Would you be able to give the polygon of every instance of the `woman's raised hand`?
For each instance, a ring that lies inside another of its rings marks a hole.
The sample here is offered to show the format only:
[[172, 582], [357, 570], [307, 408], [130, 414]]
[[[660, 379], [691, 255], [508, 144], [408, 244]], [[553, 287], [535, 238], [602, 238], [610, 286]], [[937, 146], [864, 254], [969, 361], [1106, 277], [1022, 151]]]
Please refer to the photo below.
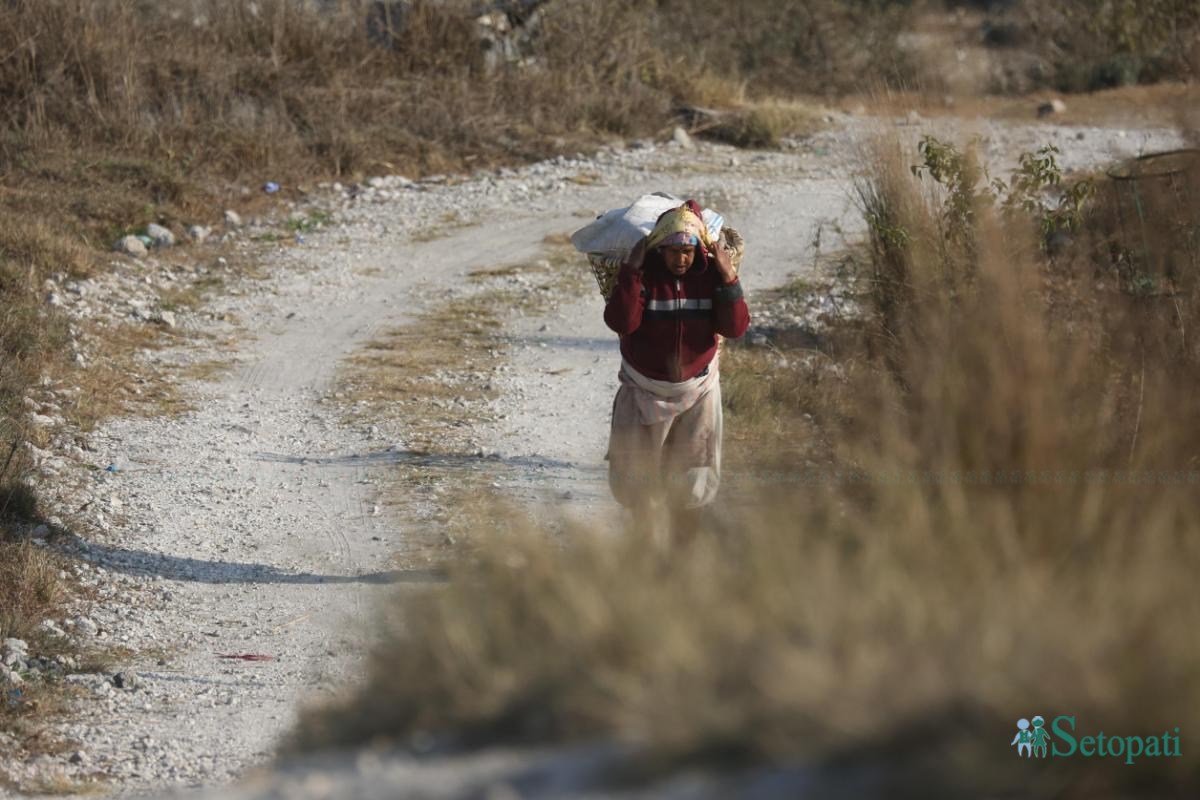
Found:
[[722, 280], [726, 284], [731, 284], [737, 280], [737, 274], [733, 267], [730, 255], [719, 242], [713, 244], [709, 252], [713, 257]]

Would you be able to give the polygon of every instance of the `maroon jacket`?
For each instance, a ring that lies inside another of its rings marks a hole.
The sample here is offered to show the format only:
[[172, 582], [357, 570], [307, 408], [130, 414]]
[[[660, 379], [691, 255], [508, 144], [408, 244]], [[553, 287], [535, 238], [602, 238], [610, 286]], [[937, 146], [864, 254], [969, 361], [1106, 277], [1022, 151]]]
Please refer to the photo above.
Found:
[[717, 352], [717, 334], [735, 339], [744, 334], [749, 324], [749, 315], [739, 281], [724, 285], [714, 264], [699, 254], [688, 271], [678, 279], [667, 271], [659, 253], [652, 251], [646, 254], [643, 271], [639, 272], [622, 265], [604, 313], [605, 324], [620, 335], [620, 349], [623, 356], [638, 372], [652, 379], [675, 382], [689, 380], [705, 370]]

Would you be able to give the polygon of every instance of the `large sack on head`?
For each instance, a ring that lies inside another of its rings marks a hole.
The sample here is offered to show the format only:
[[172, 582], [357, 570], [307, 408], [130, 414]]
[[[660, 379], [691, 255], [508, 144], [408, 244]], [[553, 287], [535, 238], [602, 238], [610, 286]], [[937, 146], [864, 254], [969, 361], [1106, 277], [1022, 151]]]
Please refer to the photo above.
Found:
[[[605, 301], [611, 294], [617, 272], [636, 243], [649, 234], [662, 214], [681, 205], [684, 200], [665, 193], [656, 193], [643, 196], [629, 206], [610, 210], [572, 235], [571, 240], [576, 249], [587, 256]], [[739, 270], [744, 250], [744, 242], [735, 230], [724, 225], [723, 216], [711, 209], [704, 209], [702, 217], [711, 239], [719, 241], [730, 254], [734, 270]]]
[[[590, 255], [625, 258], [640, 239], [649, 234], [662, 214], [680, 206], [684, 200], [665, 193], [656, 193], [642, 196], [629, 206], [608, 211], [571, 236], [572, 243], [578, 251]], [[713, 241], [719, 237], [724, 221], [720, 214], [710, 209], [704, 209], [703, 219]]]

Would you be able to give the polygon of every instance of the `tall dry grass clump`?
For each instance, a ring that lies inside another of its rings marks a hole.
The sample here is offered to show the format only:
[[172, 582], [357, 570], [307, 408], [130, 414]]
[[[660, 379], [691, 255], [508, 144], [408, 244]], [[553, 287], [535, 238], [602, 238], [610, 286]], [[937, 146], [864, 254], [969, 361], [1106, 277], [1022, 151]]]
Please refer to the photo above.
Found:
[[[1200, 602], [1192, 577], [1200, 566], [1199, 427], [1188, 413], [1200, 379], [1194, 337], [1180, 337], [1198, 307], [1195, 294], [1177, 292], [1175, 316], [1118, 289], [1109, 252], [1122, 243], [1109, 237], [1086, 188], [1064, 186], [1050, 150], [1031, 155], [1004, 185], [984, 186], [968, 153], [928, 139], [918, 155], [885, 148], [861, 193], [872, 232], [869, 266], [862, 275], [871, 311], [843, 334], [859, 337], [824, 373], [794, 350], [760, 393], [737, 370], [758, 368], [752, 351], [732, 344], [724, 365], [737, 389], [727, 429], [753, 418], [761, 438], [740, 442], [750, 464], [769, 464], [775, 482], [725, 495], [706, 536], [664, 558], [645, 541], [577, 529], [556, 542], [507, 521], [451, 567], [450, 583], [402, 602], [359, 696], [309, 716], [296, 739], [300, 746], [378, 740], [468, 746], [481, 743], [615, 737], [662, 761], [805, 763], [812, 779], [880, 796], [977, 796], [1116, 797], [1195, 790], [1200, 764], [1187, 746], [1178, 758], [1017, 760], [1010, 744], [1020, 717], [1073, 715], [1079, 733], [1154, 736], [1196, 724], [1189, 711], [1200, 699], [1193, 628]], [[815, 474], [791, 435], [832, 438], [832, 462]], [[1078, 202], [1051, 208], [1025, 203], [1049, 185]]]
[[11, 543], [0, 540], [0, 639], [11, 637], [28, 637], [34, 634], [37, 625], [44, 620], [63, 599], [63, 587], [58, 574], [61, 566], [41, 548], [28, 543]]
[[48, 264], [82, 267], [81, 249], [60, 240], [43, 227], [20, 220], [9, 220], [0, 236], [0, 445], [0, 638], [28, 635], [60, 599], [59, 569], [44, 551], [21, 542], [12, 534], [37, 518], [37, 499], [28, 479], [28, 453], [24, 445], [32, 437], [24, 422], [27, 410], [24, 401], [45, 370], [58, 359], [65, 340], [65, 324], [48, 313], [37, 291]]

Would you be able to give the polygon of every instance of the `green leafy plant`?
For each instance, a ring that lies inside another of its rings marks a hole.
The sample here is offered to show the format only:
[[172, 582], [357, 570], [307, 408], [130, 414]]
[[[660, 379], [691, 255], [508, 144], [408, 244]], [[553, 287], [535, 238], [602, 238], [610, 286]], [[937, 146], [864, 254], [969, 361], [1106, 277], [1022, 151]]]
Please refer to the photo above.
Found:
[[998, 206], [1009, 219], [1021, 212], [1036, 221], [1042, 236], [1042, 247], [1056, 232], [1079, 230], [1087, 203], [1095, 194], [1095, 183], [1087, 177], [1064, 187], [1064, 177], [1058, 158], [1062, 152], [1053, 144], [1044, 145], [1035, 151], [1021, 153], [1008, 181], [995, 177], [985, 184], [987, 173], [972, 155], [973, 148], [962, 150], [927, 134], [917, 147], [922, 162], [911, 167], [912, 174], [918, 178], [927, 175], [947, 190], [941, 209], [942, 231], [949, 241], [963, 245], [970, 251], [976, 246], [973, 231], [981, 210]]
[[941, 209], [942, 232], [947, 243], [959, 245], [970, 253], [974, 253], [976, 246], [974, 231], [980, 205], [991, 201], [987, 190], [978, 188], [985, 175], [973, 153], [973, 146], [963, 151], [928, 134], [921, 138], [918, 148], [922, 163], [911, 166], [912, 174], [919, 179], [925, 174], [947, 190]]
[[[1079, 230], [1085, 205], [1094, 196], [1095, 186], [1093, 180], [1085, 178], [1063, 189], [1063, 174], [1058, 162], [1059, 148], [1053, 144], [1043, 146], [1036, 151], [1022, 153], [1008, 183], [996, 178], [991, 185], [998, 196], [1002, 196], [1001, 205], [1009, 215], [1018, 210], [1034, 216], [1038, 221], [1044, 240], [1060, 230]], [[1057, 204], [1050, 206], [1045, 199], [1047, 189], [1057, 189], [1061, 192]]]

